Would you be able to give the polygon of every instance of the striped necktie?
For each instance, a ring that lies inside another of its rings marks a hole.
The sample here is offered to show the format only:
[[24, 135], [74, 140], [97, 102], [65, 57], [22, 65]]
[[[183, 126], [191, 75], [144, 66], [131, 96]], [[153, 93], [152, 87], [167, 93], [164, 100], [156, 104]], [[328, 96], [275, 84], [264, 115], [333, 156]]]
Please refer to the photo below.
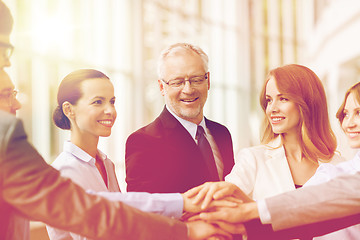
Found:
[[198, 146], [205, 160], [209, 171], [212, 178], [212, 180], [216, 180], [217, 181], [219, 180], [219, 176], [217, 170], [213, 153], [210, 145], [208, 141], [205, 136], [205, 133], [203, 127], [199, 125], [197, 128], [196, 137], [196, 138], [198, 142]]

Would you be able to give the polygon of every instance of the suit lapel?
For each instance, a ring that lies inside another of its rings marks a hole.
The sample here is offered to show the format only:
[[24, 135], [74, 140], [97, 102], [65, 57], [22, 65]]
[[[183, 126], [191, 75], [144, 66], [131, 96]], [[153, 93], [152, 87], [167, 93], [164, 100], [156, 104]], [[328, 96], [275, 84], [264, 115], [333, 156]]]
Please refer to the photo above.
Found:
[[[213, 181], [217, 180], [211, 177], [205, 161], [197, 145], [194, 140], [189, 133], [177, 119], [164, 107], [164, 109], [160, 115], [159, 119], [164, 128], [164, 134], [166, 145], [173, 149], [173, 154], [179, 153], [183, 158], [182, 160], [185, 165], [191, 166], [200, 171], [196, 174], [205, 174], [203, 177], [207, 178], [207, 181]], [[178, 152], [181, 151], [181, 153]]]
[[282, 188], [287, 191], [289, 189], [295, 189], [295, 187], [289, 167], [285, 153], [284, 147], [281, 143], [281, 137], [278, 137], [268, 144], [265, 146], [269, 149], [266, 149], [266, 164], [270, 170], [271, 174], [275, 177], [272, 179], [277, 179], [277, 180], [276, 184], [281, 188]]
[[169, 141], [167, 145], [173, 145], [171, 146], [181, 147], [186, 149], [190, 152], [197, 150], [197, 146], [195, 142], [189, 133], [177, 119], [164, 107], [163, 111], [162, 112], [159, 117], [159, 119], [164, 128], [164, 135], [167, 141]]

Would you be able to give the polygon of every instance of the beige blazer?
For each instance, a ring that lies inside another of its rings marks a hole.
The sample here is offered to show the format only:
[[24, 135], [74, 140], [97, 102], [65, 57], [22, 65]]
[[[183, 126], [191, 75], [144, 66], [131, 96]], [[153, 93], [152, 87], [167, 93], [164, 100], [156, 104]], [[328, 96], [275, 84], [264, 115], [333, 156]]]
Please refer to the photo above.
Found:
[[[225, 181], [227, 181], [235, 184], [249, 196], [254, 199], [262, 199], [276, 195], [288, 191], [295, 190], [295, 186], [287, 160], [284, 148], [281, 144], [281, 138], [279, 137], [268, 144], [245, 148], [239, 151], [235, 158], [235, 164], [230, 174], [225, 177]], [[331, 162], [333, 163], [342, 161], [342, 158], [336, 154]]]
[[[348, 226], [360, 222], [360, 172], [355, 172], [357, 173], [340, 176], [328, 182], [314, 186], [310, 186], [266, 199], [266, 204], [270, 213], [272, 226], [273, 230], [280, 230], [303, 225], [316, 223], [332, 219], [334, 219], [334, 223], [341, 223], [343, 217], [354, 216], [352, 219], [348, 217]], [[335, 230], [337, 224], [327, 224], [328, 228], [328, 232]], [[313, 226], [317, 229], [317, 224]]]

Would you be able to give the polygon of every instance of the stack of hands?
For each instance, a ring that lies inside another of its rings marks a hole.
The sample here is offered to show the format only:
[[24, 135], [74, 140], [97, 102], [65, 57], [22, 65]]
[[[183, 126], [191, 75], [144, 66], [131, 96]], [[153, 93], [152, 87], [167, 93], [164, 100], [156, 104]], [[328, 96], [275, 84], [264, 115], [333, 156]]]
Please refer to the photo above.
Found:
[[184, 199], [184, 213], [182, 219], [188, 226], [190, 239], [209, 239], [213, 240], [218, 239], [232, 239], [232, 234], [238, 234], [245, 235], [246, 233], [243, 223], [257, 217], [258, 216], [256, 203], [245, 194], [234, 184], [226, 182], [208, 182], [186, 192], [182, 195]]

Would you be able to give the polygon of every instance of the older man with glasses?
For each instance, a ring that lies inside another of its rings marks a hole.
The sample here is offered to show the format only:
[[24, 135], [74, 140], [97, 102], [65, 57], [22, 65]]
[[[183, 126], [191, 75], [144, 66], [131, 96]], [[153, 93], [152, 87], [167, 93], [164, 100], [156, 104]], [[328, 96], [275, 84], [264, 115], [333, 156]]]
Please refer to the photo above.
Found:
[[204, 117], [203, 109], [207, 99], [210, 86], [210, 74], [208, 70], [208, 56], [201, 48], [187, 43], [177, 43], [163, 50], [160, 56], [158, 64], [158, 82], [160, 90], [165, 100], [165, 106], [160, 116], [151, 123], [130, 135], [126, 144], [126, 179], [128, 191], [144, 191], [154, 193], [161, 193], [184, 192], [207, 181], [221, 181], [231, 170], [234, 164], [233, 147], [230, 133], [226, 127]]

